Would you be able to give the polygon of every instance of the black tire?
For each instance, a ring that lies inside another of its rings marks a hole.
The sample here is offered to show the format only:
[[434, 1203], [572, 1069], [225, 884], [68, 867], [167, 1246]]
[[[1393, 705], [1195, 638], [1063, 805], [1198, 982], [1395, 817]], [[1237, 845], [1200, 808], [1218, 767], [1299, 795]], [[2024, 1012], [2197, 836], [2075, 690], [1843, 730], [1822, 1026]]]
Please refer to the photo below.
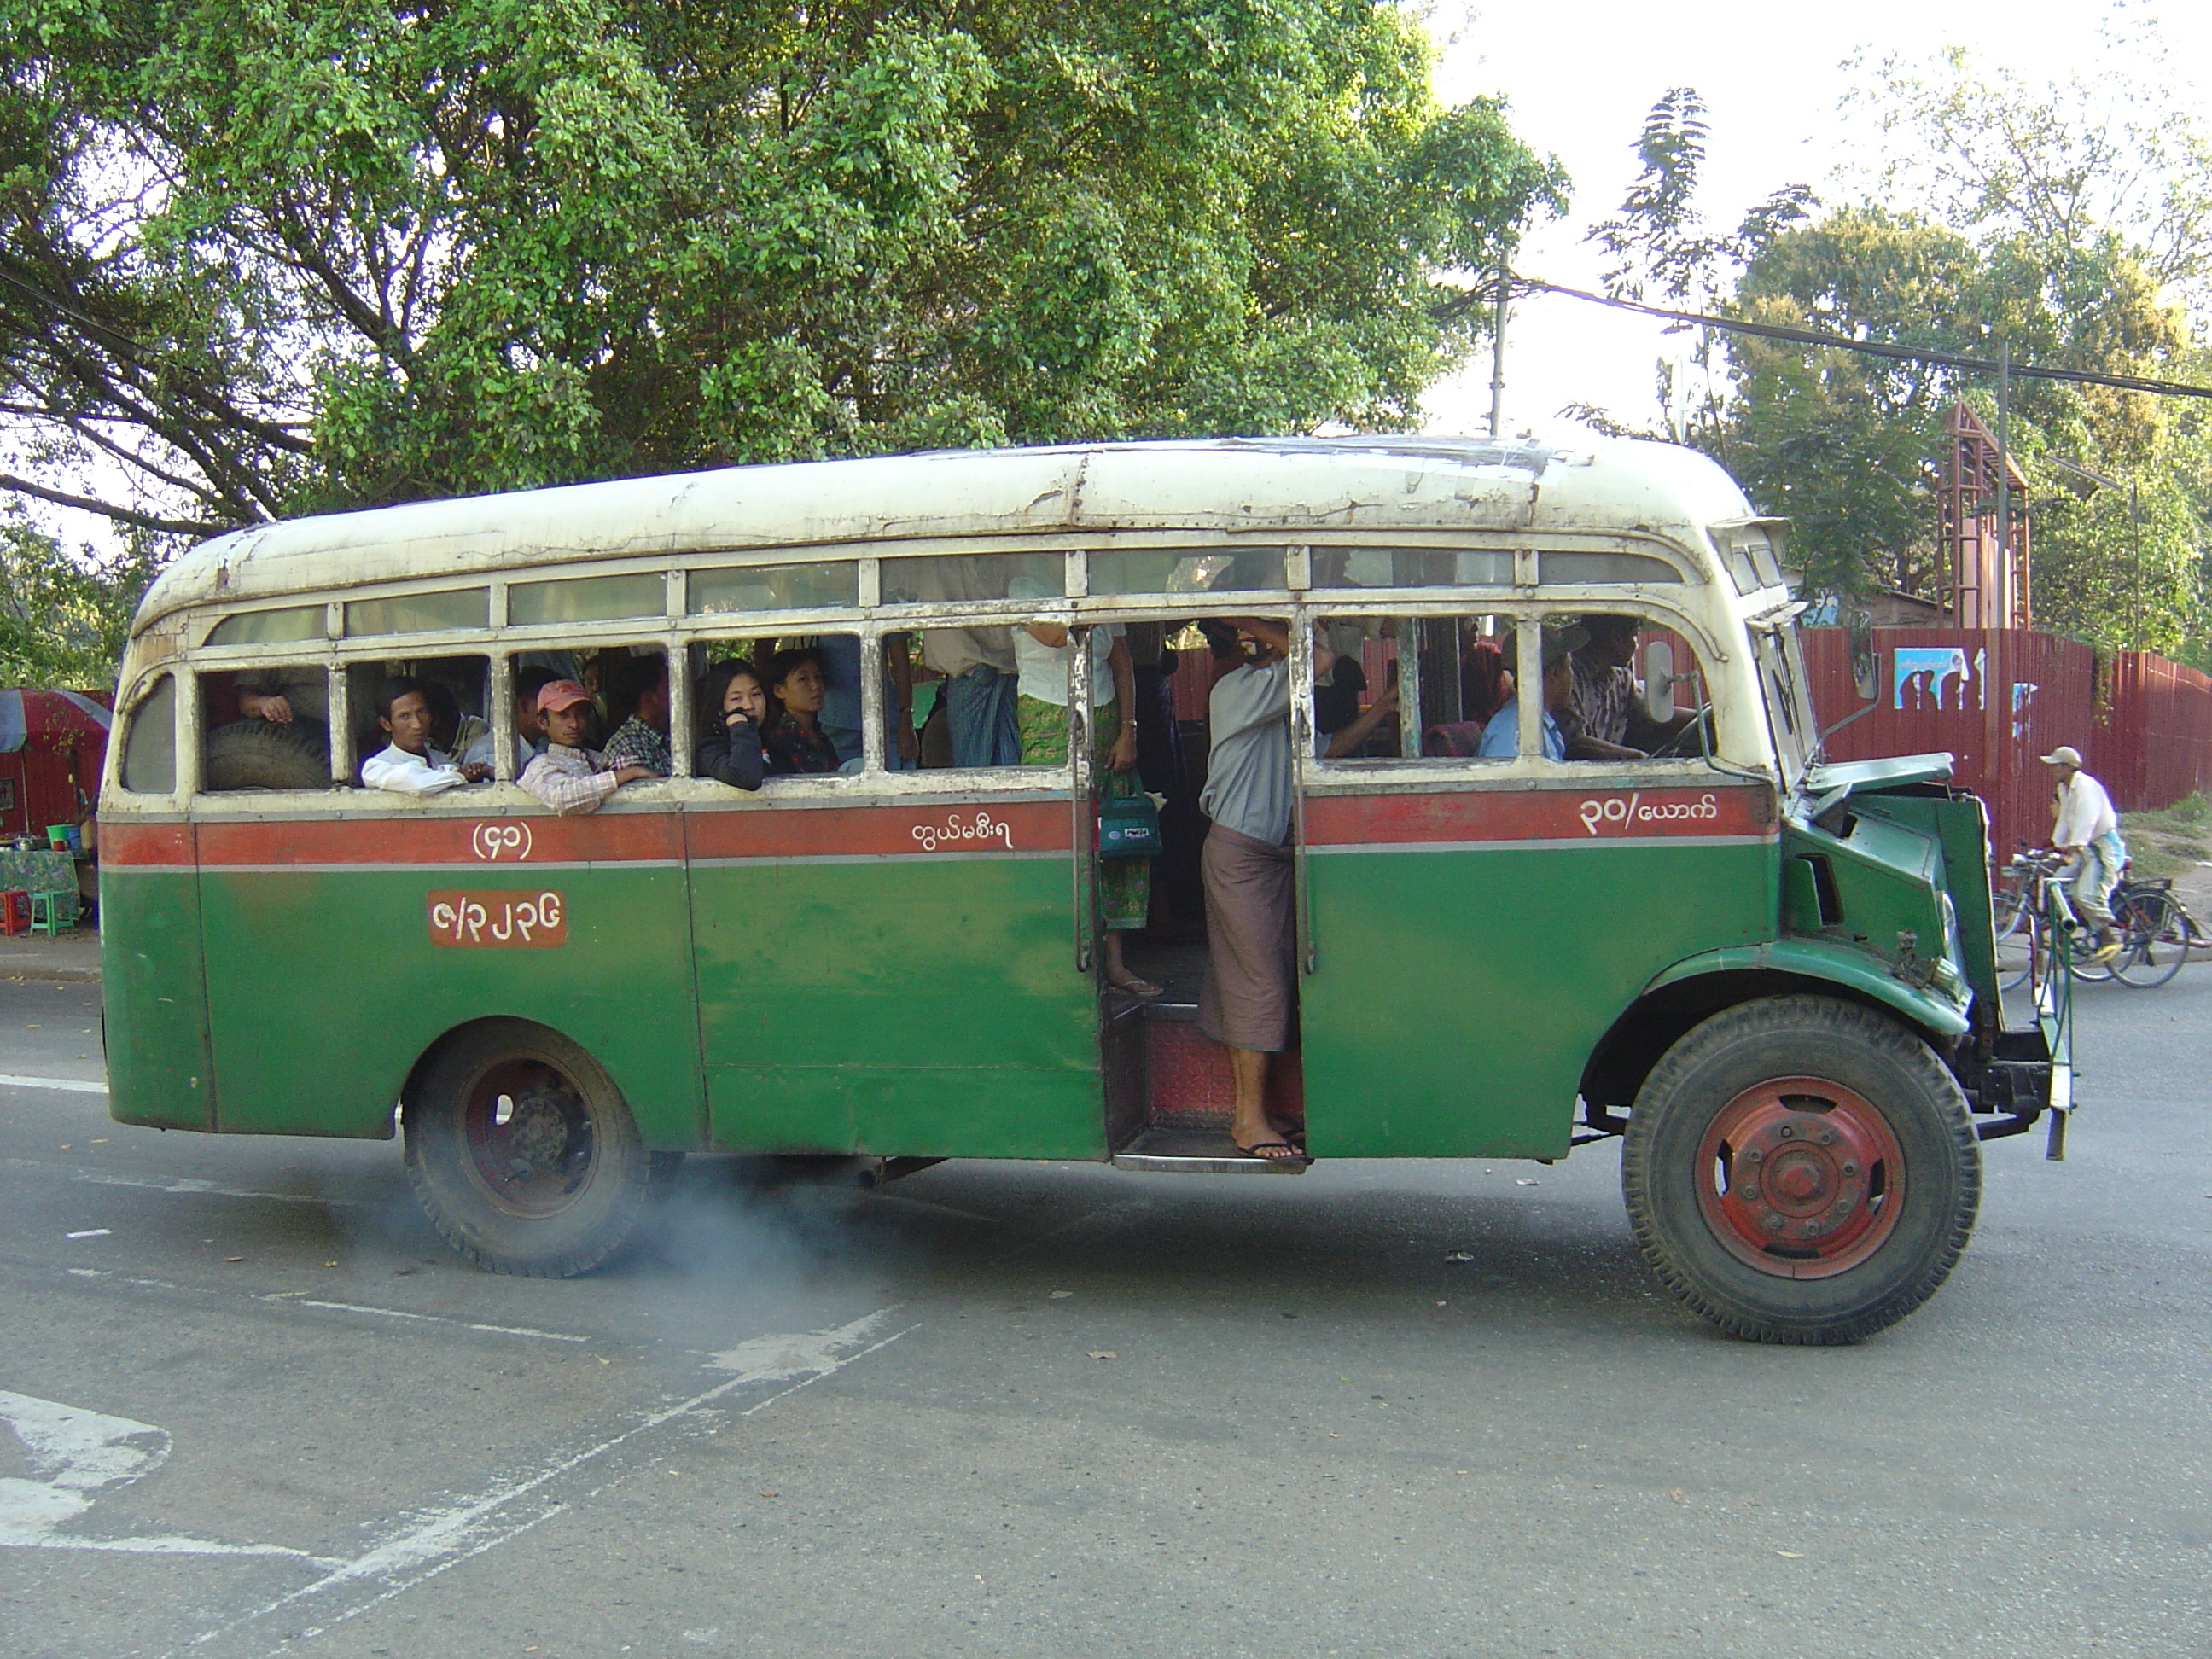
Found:
[[2124, 983], [2136, 988], [2155, 988], [2171, 980], [2189, 956], [2189, 931], [2177, 906], [2166, 893], [2154, 888], [2131, 893], [2115, 902], [2115, 921], [2124, 938], [2123, 951], [2112, 964], [2115, 975]]
[[210, 791], [328, 788], [331, 782], [328, 730], [321, 725], [303, 720], [281, 724], [253, 718], [226, 725], [209, 733], [204, 749], [203, 787]]
[[[1771, 1343], [1817, 1345], [1855, 1343], [1905, 1317], [1942, 1284], [1972, 1233], [1981, 1178], [1978, 1140], [1959, 1085], [1926, 1043], [1893, 1018], [1854, 1004], [1802, 994], [1738, 1005], [1708, 1018], [1671, 1047], [1639, 1089], [1624, 1142], [1622, 1182], [1629, 1216], [1645, 1259], [1662, 1282], [1692, 1310], [1734, 1335]], [[1728, 1179], [1752, 1200], [1789, 1206], [1805, 1195], [1762, 1191], [1757, 1181], [1811, 1180], [1817, 1161], [1836, 1156], [1824, 1125], [1844, 1124], [1841, 1150], [1850, 1151], [1869, 1111], [1886, 1138], [1881, 1160], [1831, 1162], [1834, 1207], [1812, 1212], [1805, 1229], [1832, 1228], [1829, 1239], [1789, 1248], [1765, 1231], [1755, 1241], [1713, 1218], [1747, 1205], [1726, 1191]], [[1706, 1162], [1711, 1132], [1747, 1111], [1764, 1112], [1771, 1127], [1745, 1139], [1780, 1136], [1763, 1169], [1752, 1170], [1757, 1147], [1721, 1148], [1732, 1176]], [[1823, 1261], [1817, 1252], [1856, 1239]]]
[[586, 1272], [614, 1256], [637, 1229], [655, 1164], [618, 1090], [586, 1050], [556, 1032], [522, 1020], [501, 1019], [477, 1025], [447, 1042], [433, 1059], [404, 1105], [406, 1167], [418, 1200], [441, 1236], [465, 1257], [493, 1273], [568, 1278]]

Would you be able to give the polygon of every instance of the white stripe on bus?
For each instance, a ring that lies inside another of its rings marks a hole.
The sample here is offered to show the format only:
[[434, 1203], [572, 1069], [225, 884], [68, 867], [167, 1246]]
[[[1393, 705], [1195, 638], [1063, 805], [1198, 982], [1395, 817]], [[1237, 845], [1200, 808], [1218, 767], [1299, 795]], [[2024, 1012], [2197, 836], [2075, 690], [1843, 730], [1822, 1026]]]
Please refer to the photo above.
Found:
[[1668, 848], [1711, 848], [1771, 845], [1778, 837], [1774, 832], [1737, 836], [1629, 836], [1394, 842], [1334, 843], [1310, 846], [1306, 850], [1315, 855], [1455, 853], [1516, 851], [1569, 851], [1601, 848], [1649, 850]]

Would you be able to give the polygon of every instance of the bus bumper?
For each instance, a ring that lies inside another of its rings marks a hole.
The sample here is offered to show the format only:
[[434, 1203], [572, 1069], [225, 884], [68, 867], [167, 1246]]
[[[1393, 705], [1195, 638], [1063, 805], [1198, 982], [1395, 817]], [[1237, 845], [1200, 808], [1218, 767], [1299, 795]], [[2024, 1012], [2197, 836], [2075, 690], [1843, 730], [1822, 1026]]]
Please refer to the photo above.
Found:
[[1977, 1125], [1978, 1139], [1989, 1140], [2026, 1133], [2047, 1114], [2050, 1118], [2045, 1157], [2063, 1161], [2067, 1123], [2071, 1112], [2073, 1073], [2065, 1031], [2048, 1020], [2039, 1020], [2033, 1027], [1997, 1034], [1990, 1057], [1984, 1062], [1967, 1092], [1976, 1115], [1995, 1115]]

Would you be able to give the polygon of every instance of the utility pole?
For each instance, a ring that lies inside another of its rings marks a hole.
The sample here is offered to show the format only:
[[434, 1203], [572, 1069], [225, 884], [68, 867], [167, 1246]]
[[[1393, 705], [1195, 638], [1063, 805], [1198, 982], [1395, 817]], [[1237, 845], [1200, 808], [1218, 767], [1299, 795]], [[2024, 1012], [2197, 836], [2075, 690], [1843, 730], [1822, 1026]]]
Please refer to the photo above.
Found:
[[2142, 581], [2143, 578], [2141, 534], [2142, 523], [2138, 479], [2131, 473], [2130, 483], [2133, 578], [2132, 587], [2132, 647], [2137, 653], [2142, 649]]
[[[2008, 421], [2011, 352], [2008, 341], [2000, 341], [1997, 412], [1997, 502], [1996, 514], [1997, 558], [1993, 575], [1997, 617], [1995, 627], [2010, 627], [2012, 611], [2010, 547], [2011, 507], [2009, 485]], [[1991, 625], [1985, 617], [1984, 626]]]
[[1504, 365], [1505, 340], [1510, 286], [1510, 267], [1501, 259], [1495, 297], [1492, 378], [1491, 383], [1492, 400], [1489, 421], [1489, 437], [1493, 441], [1502, 440], [1504, 425]]

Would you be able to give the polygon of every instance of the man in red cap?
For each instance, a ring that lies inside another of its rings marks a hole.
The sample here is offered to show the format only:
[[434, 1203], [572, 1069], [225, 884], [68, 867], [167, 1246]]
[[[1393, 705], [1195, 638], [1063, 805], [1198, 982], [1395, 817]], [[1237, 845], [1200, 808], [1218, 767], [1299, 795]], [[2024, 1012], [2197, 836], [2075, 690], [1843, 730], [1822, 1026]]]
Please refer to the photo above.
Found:
[[520, 786], [563, 815], [595, 811], [623, 783], [658, 775], [648, 768], [635, 764], [615, 764], [605, 754], [583, 746], [592, 706], [589, 692], [574, 680], [556, 680], [542, 688], [536, 704], [550, 744], [545, 751], [532, 759], [518, 781]]

